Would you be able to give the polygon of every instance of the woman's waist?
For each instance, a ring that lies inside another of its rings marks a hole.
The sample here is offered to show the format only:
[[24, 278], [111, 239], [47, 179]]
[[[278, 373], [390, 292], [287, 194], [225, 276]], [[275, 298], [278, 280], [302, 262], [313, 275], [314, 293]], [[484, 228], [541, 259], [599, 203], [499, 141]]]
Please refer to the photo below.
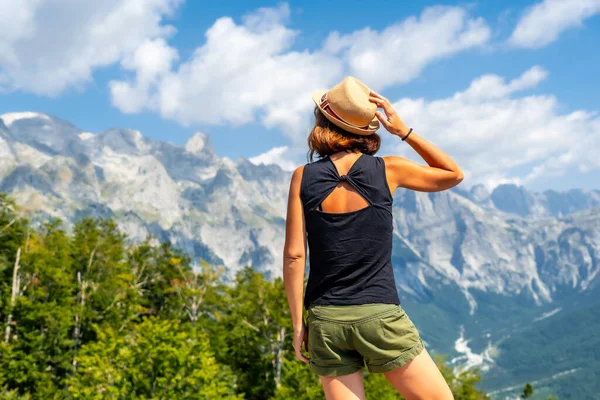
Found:
[[[326, 269], [310, 268], [306, 290], [307, 294], [314, 300], [319, 297], [327, 299], [341, 299], [343, 305], [347, 299], [361, 300], [373, 298], [376, 299], [381, 293], [396, 292], [396, 286], [395, 279], [391, 263], [372, 268], [358, 269], [354, 268], [343, 269], [332, 271]], [[364, 301], [367, 303], [375, 301]]]
[[373, 318], [380, 317], [398, 312], [403, 313], [404, 311], [400, 305], [393, 303], [379, 303], [352, 304], [348, 305], [332, 305], [328, 304], [324, 305], [314, 304], [309, 307], [308, 312], [307, 321], [314, 320], [322, 320], [336, 322], [363, 322]]

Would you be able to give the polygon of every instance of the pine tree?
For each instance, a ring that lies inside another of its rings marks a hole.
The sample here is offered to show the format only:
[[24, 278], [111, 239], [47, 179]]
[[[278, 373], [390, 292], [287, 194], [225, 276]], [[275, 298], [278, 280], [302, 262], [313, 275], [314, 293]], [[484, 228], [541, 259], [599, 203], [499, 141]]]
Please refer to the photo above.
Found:
[[534, 391], [532, 386], [530, 383], [526, 383], [526, 384], [521, 395], [519, 396], [524, 399], [532, 397]]

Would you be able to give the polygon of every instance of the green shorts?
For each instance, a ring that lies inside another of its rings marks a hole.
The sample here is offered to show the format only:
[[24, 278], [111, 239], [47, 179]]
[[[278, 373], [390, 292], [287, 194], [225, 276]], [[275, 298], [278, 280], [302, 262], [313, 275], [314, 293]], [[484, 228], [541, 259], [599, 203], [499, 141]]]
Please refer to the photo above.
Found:
[[309, 308], [307, 316], [309, 365], [312, 371], [321, 376], [339, 376], [354, 373], [366, 365], [369, 372], [381, 373], [390, 371], [403, 365], [417, 356], [424, 347], [418, 331], [406, 313], [400, 305], [376, 303], [378, 304], [349, 305], [345, 306], [335, 305], [314, 305]]

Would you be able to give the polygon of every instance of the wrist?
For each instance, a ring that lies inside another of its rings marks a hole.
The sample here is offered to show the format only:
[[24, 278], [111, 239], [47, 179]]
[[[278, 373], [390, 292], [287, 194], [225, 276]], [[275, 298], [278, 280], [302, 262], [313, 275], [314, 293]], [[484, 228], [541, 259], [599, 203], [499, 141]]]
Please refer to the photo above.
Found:
[[396, 130], [396, 135], [402, 138], [406, 136], [410, 130], [410, 128], [405, 125], [404, 125]]

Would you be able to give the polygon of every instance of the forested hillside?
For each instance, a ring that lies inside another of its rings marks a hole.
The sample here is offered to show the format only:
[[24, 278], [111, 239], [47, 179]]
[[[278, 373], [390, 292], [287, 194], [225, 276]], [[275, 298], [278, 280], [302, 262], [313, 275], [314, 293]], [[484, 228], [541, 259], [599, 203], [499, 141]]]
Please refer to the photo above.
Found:
[[[70, 235], [63, 230], [60, 221], [49, 221], [38, 229], [32, 229], [29, 222], [6, 195], [0, 193], [0, 316], [4, 327], [0, 350], [0, 393], [2, 399], [279, 399], [325, 399], [318, 378], [307, 366], [296, 358], [291, 343], [292, 326], [282, 279], [269, 280], [249, 267], [238, 272], [234, 284], [226, 285], [219, 279], [223, 269], [202, 263], [194, 267], [190, 258], [167, 243], [157, 243], [150, 239], [140, 244], [128, 244], [111, 219], [82, 219]], [[480, 379], [477, 369], [455, 375], [442, 356], [436, 356], [436, 362], [454, 391], [456, 399], [487, 399], [475, 386]], [[382, 374], [370, 374], [365, 370], [365, 385], [369, 397], [381, 400], [400, 398]]]

